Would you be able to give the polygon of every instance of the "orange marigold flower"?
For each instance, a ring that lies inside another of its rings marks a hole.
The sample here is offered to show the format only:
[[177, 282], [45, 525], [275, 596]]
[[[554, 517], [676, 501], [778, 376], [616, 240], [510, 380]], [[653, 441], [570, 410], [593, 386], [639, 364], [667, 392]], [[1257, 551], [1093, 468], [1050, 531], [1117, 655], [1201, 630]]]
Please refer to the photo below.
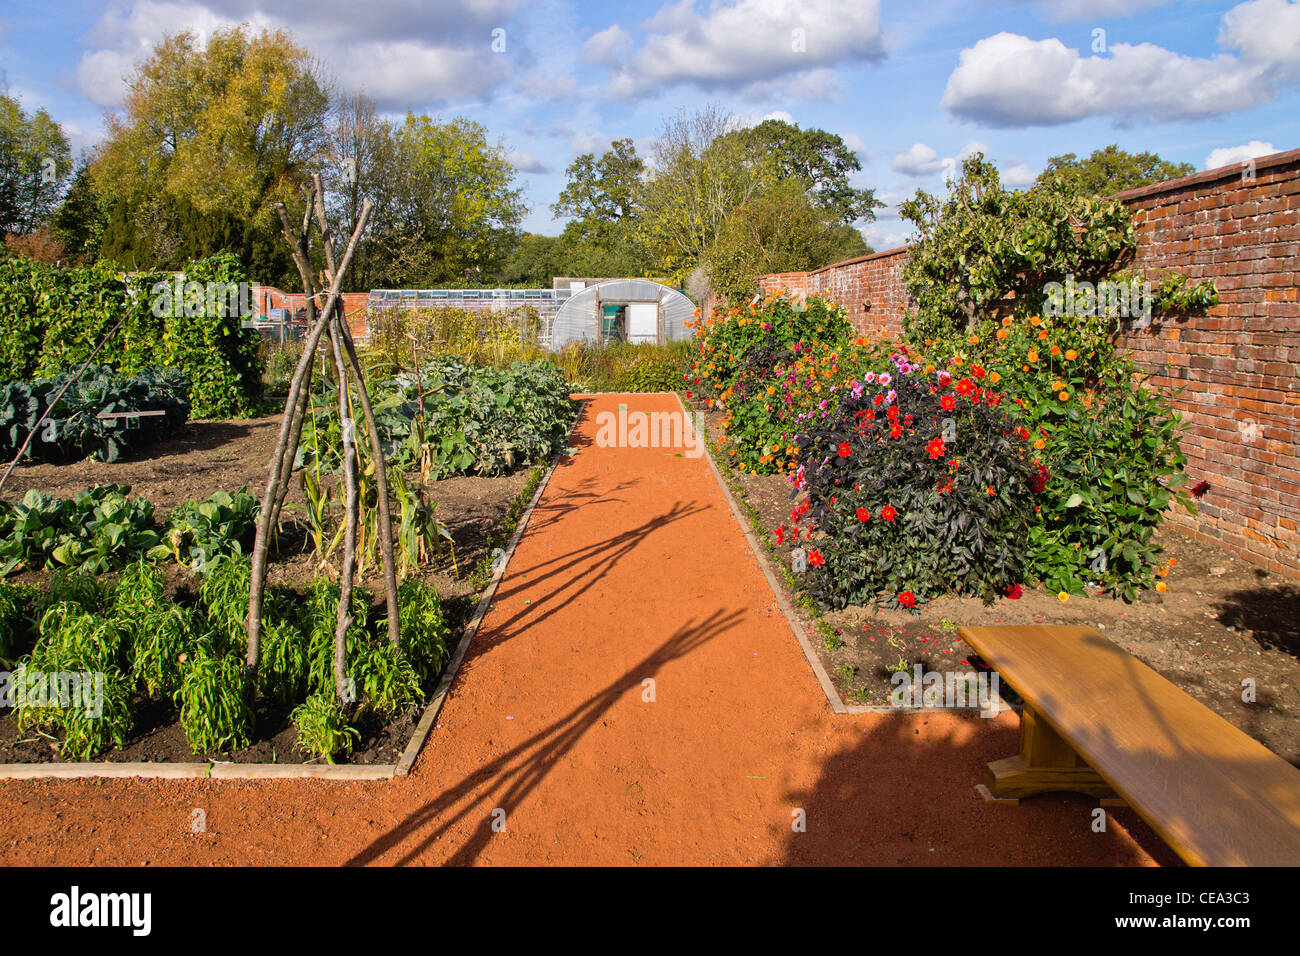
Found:
[[1010, 315], [1002, 319], [1002, 326], [1005, 328], [1010, 327], [1013, 323], [1013, 319]]
[[1040, 438], [1034, 442], [1034, 449], [1041, 450], [1045, 448], [1045, 444], [1044, 440]]
[[1063, 402], [1067, 401], [1069, 397], [1069, 393], [1066, 391], [1061, 391], [1058, 395], [1059, 400]]
[[1050, 354], [1054, 356], [1060, 355], [1061, 351], [1058, 345], [1053, 344], [1050, 348]]
[[1040, 326], [1042, 321], [1041, 316], [1034, 315], [1030, 318], [1030, 322], [1034, 327]]
[[999, 340], [1003, 340], [1007, 337], [1007, 333], [1005, 329], [999, 329], [996, 334], [996, 336]]
[[1031, 349], [1028, 353], [1027, 358], [1030, 363], [1036, 363], [1038, 360], [1038, 353], [1036, 349]]
[[1001, 379], [1000, 373], [994, 371], [990, 373], [989, 378], [990, 383], [997, 384]]
[[1065, 358], [1071, 361], [1077, 358], [1077, 354], [1076, 350], [1072, 349], [1067, 349], [1065, 353]]

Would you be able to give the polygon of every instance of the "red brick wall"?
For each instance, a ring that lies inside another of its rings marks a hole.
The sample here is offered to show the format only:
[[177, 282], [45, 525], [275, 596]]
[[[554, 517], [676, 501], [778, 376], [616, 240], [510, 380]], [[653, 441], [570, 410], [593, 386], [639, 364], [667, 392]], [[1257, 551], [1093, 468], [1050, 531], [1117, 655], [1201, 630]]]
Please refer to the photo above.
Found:
[[[273, 308], [288, 309], [293, 316], [305, 307], [305, 296], [301, 293], [286, 293], [276, 287], [254, 286], [252, 293], [253, 308], [260, 314], [265, 315]], [[368, 314], [369, 292], [342, 293], [344, 313], [354, 337], [366, 335], [368, 328], [367, 318]], [[324, 294], [317, 301], [318, 307], [324, 304]]]
[[[1183, 389], [1173, 400], [1185, 423], [1182, 441], [1192, 482], [1207, 481], [1212, 488], [1201, 500], [1197, 518], [1172, 508], [1170, 517], [1196, 536], [1216, 542], [1268, 570], [1300, 579], [1300, 455], [1296, 422], [1300, 408], [1300, 149], [1256, 159], [1253, 181], [1238, 167], [1227, 167], [1122, 193], [1117, 196], [1135, 212], [1139, 244], [1132, 268], [1156, 282], [1168, 271], [1185, 272], [1191, 280], [1213, 279], [1220, 293], [1220, 304], [1208, 312], [1126, 333], [1121, 340], [1157, 384]], [[899, 335], [908, 301], [901, 276], [907, 253], [905, 247], [809, 272], [765, 277], [762, 288], [826, 294], [846, 308], [856, 327], [865, 335]]]
[[1135, 265], [1154, 280], [1171, 271], [1185, 272], [1191, 280], [1213, 279], [1221, 302], [1207, 313], [1128, 332], [1122, 339], [1157, 384], [1184, 389], [1173, 400], [1186, 422], [1182, 440], [1192, 481], [1207, 480], [1212, 489], [1201, 501], [1198, 519], [1174, 510], [1174, 518], [1202, 537], [1212, 539], [1272, 571], [1300, 578], [1300, 453], [1296, 422], [1300, 412], [1297, 372], [1300, 367], [1300, 149], [1256, 160], [1254, 180], [1248, 181], [1239, 167], [1229, 167], [1122, 193], [1118, 196], [1134, 211], [1140, 240]]

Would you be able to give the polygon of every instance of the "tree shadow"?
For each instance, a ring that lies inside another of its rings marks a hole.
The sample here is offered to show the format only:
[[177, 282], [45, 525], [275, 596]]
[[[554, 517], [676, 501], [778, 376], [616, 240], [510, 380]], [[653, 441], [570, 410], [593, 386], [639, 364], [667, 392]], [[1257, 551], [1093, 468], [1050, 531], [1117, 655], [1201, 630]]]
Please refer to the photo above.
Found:
[[639, 692], [644, 678], [657, 676], [665, 665], [681, 659], [737, 625], [745, 616], [743, 612], [718, 610], [697, 625], [690, 621], [617, 679], [590, 698], [515, 747], [486, 764], [410, 814], [396, 826], [350, 858], [346, 865], [362, 865], [375, 862], [390, 852], [401, 852], [394, 865], [409, 865], [460, 821], [475, 813], [481, 817], [471, 836], [445, 861], [450, 865], [473, 864], [494, 834], [494, 817], [486, 808], [504, 810], [507, 819], [520, 804], [541, 785], [552, 765], [564, 758], [613, 705], [628, 692]]
[[985, 802], [973, 788], [983, 780], [985, 763], [1017, 751], [1019, 734], [1009, 714], [995, 720], [948, 711], [938, 717], [889, 715], [864, 719], [862, 736], [825, 759], [812, 786], [791, 789], [783, 795], [792, 810], [804, 810], [802, 833], [787, 822], [780, 864], [795, 866], [1092, 866], [1145, 865], [1149, 856], [1162, 865], [1181, 865], [1176, 855], [1128, 808], [1110, 809], [1104, 832], [1094, 830], [1096, 800], [1077, 794], [1049, 794], [1012, 804]]
[[1287, 583], [1271, 586], [1262, 586], [1228, 592], [1216, 603], [1217, 619], [1223, 625], [1250, 631], [1253, 638], [1262, 648], [1281, 651], [1300, 660], [1300, 587]]

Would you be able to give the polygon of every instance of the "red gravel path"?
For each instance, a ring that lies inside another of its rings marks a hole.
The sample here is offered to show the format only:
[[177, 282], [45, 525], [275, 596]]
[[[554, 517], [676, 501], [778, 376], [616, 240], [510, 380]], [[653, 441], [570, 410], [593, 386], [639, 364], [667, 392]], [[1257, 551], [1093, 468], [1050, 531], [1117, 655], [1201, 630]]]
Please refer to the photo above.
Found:
[[[983, 803], [973, 792], [985, 762], [1016, 750], [1016, 717], [833, 715], [705, 460], [679, 457], [674, 450], [597, 448], [595, 414], [618, 409], [677, 411], [673, 397], [600, 395], [588, 403], [579, 430], [580, 452], [555, 470], [412, 776], [395, 782], [0, 781], [0, 863], [114, 864], [437, 863], [540, 864], [1149, 864], [1173, 859], [1158, 840], [1127, 812], [1100, 834], [1091, 828], [1093, 801], [1067, 796], [1042, 797], [1017, 807]], [[205, 811], [207, 832], [192, 833], [193, 810]], [[806, 811], [807, 832], [792, 832], [794, 810]], [[654, 702], [644, 701], [646, 679], [654, 680]]]

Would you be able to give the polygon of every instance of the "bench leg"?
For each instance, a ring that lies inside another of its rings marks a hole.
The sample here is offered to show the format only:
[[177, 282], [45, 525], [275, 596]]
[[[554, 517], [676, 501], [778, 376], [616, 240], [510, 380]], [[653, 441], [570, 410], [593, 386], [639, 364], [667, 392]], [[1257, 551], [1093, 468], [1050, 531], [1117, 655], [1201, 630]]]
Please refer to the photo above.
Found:
[[1074, 749], [1029, 707], [1025, 706], [1022, 713], [1021, 748], [1019, 755], [988, 763], [984, 780], [993, 796], [1000, 799], [1017, 799], [1048, 792], [1065, 791], [1076, 792], [1101, 798], [1116, 798], [1116, 794], [1104, 780], [1082, 761]]

